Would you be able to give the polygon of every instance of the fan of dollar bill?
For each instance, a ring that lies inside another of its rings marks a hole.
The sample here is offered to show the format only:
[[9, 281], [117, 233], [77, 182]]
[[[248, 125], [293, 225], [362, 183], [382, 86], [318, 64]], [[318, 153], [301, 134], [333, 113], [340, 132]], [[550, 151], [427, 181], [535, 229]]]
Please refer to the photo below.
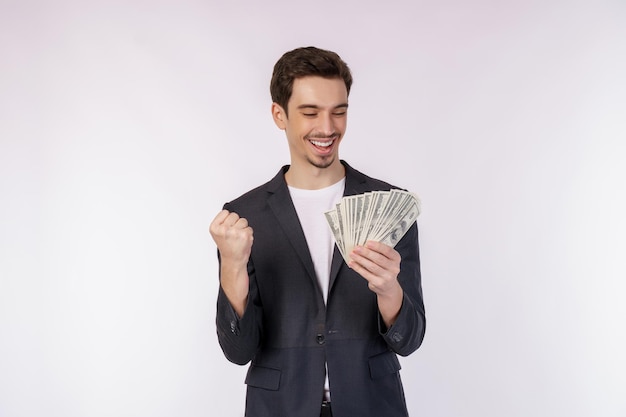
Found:
[[337, 204], [335, 209], [324, 213], [335, 239], [337, 246], [347, 264], [350, 260], [349, 255], [355, 246], [363, 245], [368, 240], [378, 241], [394, 247], [416, 220], [420, 212], [420, 202], [415, 194], [401, 190], [393, 189], [389, 191], [375, 191], [357, 195], [346, 196]]

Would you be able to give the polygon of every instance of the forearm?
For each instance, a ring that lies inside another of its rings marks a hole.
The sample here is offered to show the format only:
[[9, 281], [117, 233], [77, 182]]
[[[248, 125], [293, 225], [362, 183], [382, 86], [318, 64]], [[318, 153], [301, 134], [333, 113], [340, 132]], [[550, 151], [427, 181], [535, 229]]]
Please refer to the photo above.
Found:
[[379, 311], [384, 324], [388, 328], [394, 324], [399, 314], [402, 307], [404, 292], [399, 284], [386, 294], [377, 294], [377, 302]]
[[232, 262], [222, 260], [220, 267], [220, 284], [228, 300], [235, 312], [240, 318], [244, 315], [249, 293], [249, 278], [246, 264], [242, 266], [242, 265]]
[[[240, 272], [239, 278], [245, 278], [246, 286], [245, 291], [235, 287], [233, 298], [238, 297], [246, 298], [242, 305], [235, 306], [225, 291], [224, 285], [220, 285], [217, 306], [217, 330], [219, 342], [226, 357], [232, 362], [243, 365], [251, 360], [255, 355], [261, 340], [262, 309], [259, 300], [254, 268], [250, 262], [245, 271], [245, 275]], [[220, 262], [220, 272], [228, 274], [239, 270], [229, 270], [228, 264], [223, 268], [224, 264]]]

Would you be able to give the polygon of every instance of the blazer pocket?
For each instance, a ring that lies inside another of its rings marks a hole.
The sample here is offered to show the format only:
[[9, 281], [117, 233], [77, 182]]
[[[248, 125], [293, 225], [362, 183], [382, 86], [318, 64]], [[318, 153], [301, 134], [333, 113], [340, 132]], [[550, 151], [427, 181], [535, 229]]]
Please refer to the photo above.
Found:
[[369, 367], [370, 375], [372, 379], [376, 379], [384, 376], [396, 373], [402, 368], [396, 354], [391, 351], [387, 351], [369, 358]]
[[250, 386], [276, 391], [280, 385], [281, 371], [277, 369], [269, 368], [256, 365], [251, 365], [246, 375], [245, 383]]

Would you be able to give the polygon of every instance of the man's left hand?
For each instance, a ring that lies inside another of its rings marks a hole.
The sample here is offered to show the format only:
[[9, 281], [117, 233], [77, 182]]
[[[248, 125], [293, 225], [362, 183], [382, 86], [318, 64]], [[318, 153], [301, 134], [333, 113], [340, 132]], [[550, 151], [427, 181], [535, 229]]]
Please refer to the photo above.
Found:
[[389, 246], [375, 241], [367, 241], [364, 246], [357, 246], [350, 254], [351, 261], [348, 266], [355, 271], [368, 281], [368, 286], [370, 290], [377, 294], [379, 310], [386, 325], [391, 326], [396, 319], [402, 305], [403, 295], [403, 291], [397, 279], [400, 269], [401, 256], [396, 250]]

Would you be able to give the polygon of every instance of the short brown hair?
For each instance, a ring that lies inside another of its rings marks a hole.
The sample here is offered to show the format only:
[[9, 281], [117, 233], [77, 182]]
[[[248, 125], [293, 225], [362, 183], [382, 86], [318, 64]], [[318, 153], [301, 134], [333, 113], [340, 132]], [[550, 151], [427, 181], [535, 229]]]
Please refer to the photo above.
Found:
[[303, 47], [295, 49], [284, 54], [275, 64], [270, 85], [270, 91], [272, 100], [283, 108], [287, 113], [287, 104], [292, 94], [293, 83], [295, 79], [310, 76], [320, 76], [326, 78], [339, 78], [344, 81], [348, 95], [352, 84], [352, 76], [350, 70], [345, 62], [334, 52], [313, 47]]

